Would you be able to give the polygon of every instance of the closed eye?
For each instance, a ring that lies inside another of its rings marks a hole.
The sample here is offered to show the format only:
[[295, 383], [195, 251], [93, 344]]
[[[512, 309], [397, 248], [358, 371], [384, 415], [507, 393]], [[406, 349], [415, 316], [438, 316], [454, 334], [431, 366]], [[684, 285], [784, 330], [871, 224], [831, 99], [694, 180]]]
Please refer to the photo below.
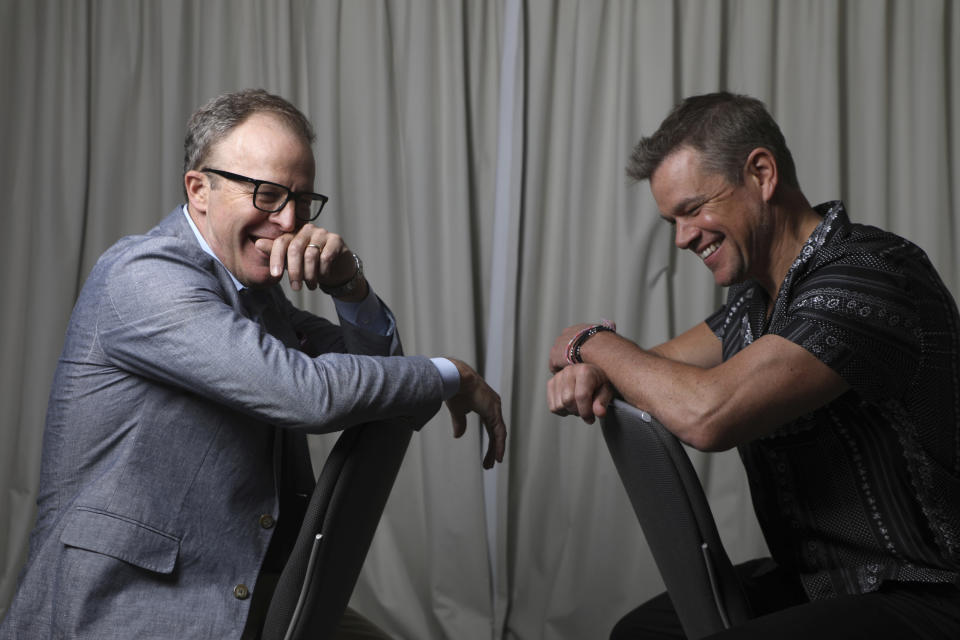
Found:
[[700, 202], [695, 204], [684, 212], [683, 215], [689, 217], [694, 217], [698, 215], [704, 203]]

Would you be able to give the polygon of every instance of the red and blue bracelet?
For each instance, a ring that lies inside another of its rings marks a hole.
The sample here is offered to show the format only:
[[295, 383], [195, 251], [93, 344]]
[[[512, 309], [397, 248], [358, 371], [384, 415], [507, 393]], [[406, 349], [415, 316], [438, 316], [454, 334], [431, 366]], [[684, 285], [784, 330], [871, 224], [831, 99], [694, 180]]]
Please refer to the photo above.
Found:
[[600, 332], [607, 331], [616, 333], [616, 327], [615, 323], [602, 318], [600, 323], [585, 328], [576, 333], [569, 341], [566, 348], [566, 359], [569, 364], [578, 364], [583, 362], [580, 352], [583, 344], [591, 337]]

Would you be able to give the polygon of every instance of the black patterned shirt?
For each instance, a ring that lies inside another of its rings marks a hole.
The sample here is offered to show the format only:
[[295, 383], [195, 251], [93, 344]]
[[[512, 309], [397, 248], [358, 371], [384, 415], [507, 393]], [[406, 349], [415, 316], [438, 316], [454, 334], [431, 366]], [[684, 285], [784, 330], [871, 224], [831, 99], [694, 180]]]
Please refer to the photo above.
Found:
[[957, 582], [960, 575], [960, 321], [954, 300], [922, 250], [903, 238], [873, 227], [851, 223], [841, 202], [828, 202], [816, 208], [823, 217], [784, 279], [769, 321], [765, 319], [768, 296], [754, 280], [730, 287], [726, 305], [706, 321], [722, 342], [724, 361], [765, 334], [777, 334], [803, 347], [842, 376], [851, 388], [836, 400], [739, 448], [749, 478], [755, 510], [772, 555], [780, 564], [796, 569], [811, 599], [875, 591], [883, 581]]

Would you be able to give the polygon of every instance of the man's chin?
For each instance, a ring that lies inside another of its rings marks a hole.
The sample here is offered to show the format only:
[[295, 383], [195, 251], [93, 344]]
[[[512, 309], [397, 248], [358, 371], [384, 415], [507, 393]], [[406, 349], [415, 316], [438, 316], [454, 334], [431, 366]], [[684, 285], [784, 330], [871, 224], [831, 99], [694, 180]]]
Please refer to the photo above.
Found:
[[737, 277], [728, 273], [718, 271], [713, 273], [715, 284], [720, 287], [728, 287], [740, 281]]
[[256, 270], [250, 273], [243, 274], [243, 277], [238, 277], [238, 280], [245, 286], [253, 289], [264, 288], [271, 286], [279, 282], [282, 277], [276, 277], [271, 275], [268, 268], [260, 270]]

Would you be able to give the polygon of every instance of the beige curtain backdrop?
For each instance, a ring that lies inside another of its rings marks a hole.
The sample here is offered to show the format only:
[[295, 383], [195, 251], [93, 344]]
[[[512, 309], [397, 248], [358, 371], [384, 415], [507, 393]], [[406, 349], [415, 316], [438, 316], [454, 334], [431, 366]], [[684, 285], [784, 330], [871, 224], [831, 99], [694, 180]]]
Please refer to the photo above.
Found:
[[[341, 234], [363, 258], [373, 286], [396, 313], [407, 352], [464, 357], [499, 382], [511, 432], [507, 462], [493, 474], [480, 471], [481, 444], [475, 422], [464, 440], [454, 440], [444, 413], [414, 438], [354, 594], [353, 604], [399, 639], [603, 639], [619, 615], [663, 587], [597, 428], [545, 411], [546, 356], [555, 334], [569, 323], [608, 317], [639, 343], [651, 346], [702, 320], [723, 298], [694, 256], [677, 253], [645, 185], [630, 185], [622, 170], [634, 142], [654, 130], [672, 104], [685, 95], [721, 89], [751, 93], [768, 103], [794, 152], [801, 182], [812, 202], [843, 197], [854, 219], [889, 228], [923, 245], [955, 294], [960, 288], [958, 197], [960, 176], [960, 6], [949, 0], [742, 0], [738, 1], [358, 0], [0, 0], [0, 52], [6, 88], [0, 102], [0, 175], [5, 180], [0, 259], [7, 280], [0, 329], [0, 617], [12, 595], [32, 524], [47, 393], [74, 298], [98, 255], [122, 235], [144, 232], [181, 201], [182, 136], [185, 119], [198, 104], [223, 91], [258, 85], [287, 96], [317, 125], [318, 188], [332, 197], [322, 223]], [[764, 552], [736, 452], [704, 456], [692, 451], [732, 557], [739, 561]], [[322, 295], [294, 295], [304, 307], [329, 315], [333, 308]], [[311, 442], [318, 464], [331, 444], [326, 436]]]

